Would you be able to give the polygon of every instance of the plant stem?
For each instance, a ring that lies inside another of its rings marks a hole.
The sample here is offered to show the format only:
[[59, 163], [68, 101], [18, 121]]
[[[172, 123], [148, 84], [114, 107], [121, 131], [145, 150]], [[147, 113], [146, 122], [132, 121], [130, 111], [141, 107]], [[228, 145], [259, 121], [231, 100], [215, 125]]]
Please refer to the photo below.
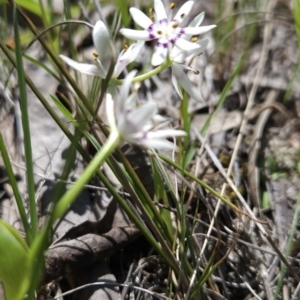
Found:
[[61, 217], [83, 189], [85, 184], [89, 181], [100, 166], [105, 160], [115, 149], [118, 145], [120, 141], [120, 136], [118, 132], [112, 132], [106, 142], [101, 149], [96, 155], [86, 168], [82, 174], [71, 189], [65, 193], [65, 194], [59, 201], [55, 207], [51, 216], [51, 224], [55, 223], [55, 220]]

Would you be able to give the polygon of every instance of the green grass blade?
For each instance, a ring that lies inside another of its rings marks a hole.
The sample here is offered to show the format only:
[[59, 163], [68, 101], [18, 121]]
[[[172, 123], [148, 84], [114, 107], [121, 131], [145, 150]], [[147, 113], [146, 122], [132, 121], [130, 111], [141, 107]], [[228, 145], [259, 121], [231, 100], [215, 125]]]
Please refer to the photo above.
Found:
[[61, 101], [54, 96], [52, 95], [50, 95], [50, 96], [56, 105], [59, 110], [60, 110], [67, 120], [71, 122], [75, 127], [80, 127], [80, 125], [76, 119], [75, 120], [73, 116], [70, 112], [61, 102]]
[[[297, 225], [299, 220], [300, 212], [300, 194], [299, 192], [297, 202], [295, 206], [295, 211], [291, 228], [291, 231], [288, 239], [286, 252], [285, 255], [286, 258], [290, 255], [293, 244], [293, 242], [297, 229]], [[274, 300], [276, 300], [278, 297], [283, 284], [284, 278], [286, 273], [287, 267], [286, 265], [282, 265], [278, 281], [274, 297]]]
[[295, 24], [295, 28], [298, 39], [299, 47], [300, 45], [300, 0], [294, 0], [293, 3], [293, 11]]
[[0, 278], [3, 282], [5, 294], [5, 298], [8, 300], [22, 300], [29, 287], [33, 269], [30, 264], [28, 253], [28, 247], [27, 245], [16, 230], [8, 224], [1, 220], [0, 221]]
[[27, 219], [26, 212], [24, 207], [23, 202], [17, 183], [12, 167], [10, 161], [7, 150], [5, 146], [3, 138], [0, 132], [0, 150], [5, 166], [8, 177], [13, 190], [18, 209], [21, 219], [29, 244], [31, 243], [32, 239], [30, 226]]
[[128, 5], [128, 1], [120, 0], [116, 0], [116, 4], [121, 15], [122, 23], [125, 28], [128, 27], [129, 27], [130, 19], [129, 9]]
[[[36, 2], [32, 0], [16, 0], [17, 5], [18, 5], [42, 18], [43, 18], [43, 13], [41, 8], [39, 4]], [[49, 21], [49, 17], [47, 14], [46, 17]]]
[[[159, 166], [157, 165], [155, 160], [151, 158], [151, 155], [150, 158], [152, 169], [153, 179], [155, 191], [156, 199], [160, 202], [167, 206], [170, 206], [167, 193], [165, 188], [163, 179], [160, 173]], [[165, 223], [170, 236], [173, 237], [175, 236], [175, 229], [172, 224], [171, 212], [163, 209], [164, 210], [160, 211], [161, 216]], [[167, 233], [162, 233], [163, 236]], [[165, 239], [168, 239], [167, 235]]]
[[24, 136], [25, 160], [26, 164], [27, 186], [29, 202], [30, 220], [31, 224], [32, 238], [36, 236], [38, 230], [38, 226], [37, 213], [35, 199], [35, 187], [33, 171], [32, 151], [31, 146], [31, 140], [29, 124], [29, 120], [27, 100], [27, 96], [25, 80], [23, 64], [22, 57], [22, 51], [20, 41], [18, 22], [17, 11], [16, 6], [14, 6], [14, 23], [15, 43], [16, 59], [18, 78], [18, 83], [20, 94], [20, 103], [23, 132]]

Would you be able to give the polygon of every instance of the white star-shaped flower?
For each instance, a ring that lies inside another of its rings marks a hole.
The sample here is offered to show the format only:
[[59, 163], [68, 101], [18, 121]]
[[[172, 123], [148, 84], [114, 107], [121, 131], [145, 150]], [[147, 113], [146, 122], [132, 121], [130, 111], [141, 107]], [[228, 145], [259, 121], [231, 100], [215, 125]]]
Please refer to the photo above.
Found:
[[117, 100], [113, 101], [111, 94], [106, 94], [106, 109], [108, 122], [112, 132], [118, 132], [122, 140], [126, 141], [130, 143], [156, 149], [176, 149], [178, 148], [172, 143], [165, 138], [169, 137], [185, 136], [186, 132], [179, 130], [156, 130], [156, 122], [154, 121], [161, 119], [157, 114], [157, 104], [154, 102], [149, 102], [141, 106], [136, 106], [136, 98], [134, 95], [128, 96], [132, 80], [137, 72], [132, 70], [126, 77], [120, 91], [120, 96]]
[[[110, 65], [112, 57], [112, 52], [110, 46], [111, 41], [109, 33], [105, 25], [102, 21], [97, 21], [93, 30], [92, 34], [94, 45], [96, 49], [97, 53], [95, 55], [95, 64], [91, 64], [81, 63], [75, 61], [64, 55], [60, 55], [60, 58], [73, 68], [81, 72], [89, 75], [98, 76], [102, 78], [102, 79], [106, 78]], [[145, 42], [141, 41], [133, 44], [127, 49], [123, 49], [119, 55], [116, 63], [112, 77], [117, 78], [126, 67], [129, 64], [135, 60], [144, 44]]]
[[[187, 71], [191, 71], [196, 74], [200, 72], [196, 70], [185, 64], [195, 57], [199, 55], [204, 52], [209, 41], [209, 39], [198, 40], [197, 38], [194, 38], [194, 44], [198, 46], [187, 50], [182, 50], [177, 47], [173, 47], [170, 53], [170, 60], [172, 63], [172, 81], [175, 88], [178, 94], [182, 98], [183, 96], [181, 91], [181, 87], [192, 97], [198, 101], [202, 101], [203, 99], [201, 93], [191, 82], [187, 75]], [[200, 26], [205, 16], [204, 11], [198, 15], [189, 23], [189, 27], [196, 27]], [[192, 34], [183, 34], [182, 39], [188, 40], [192, 40]]]
[[188, 35], [192, 36], [202, 34], [210, 30], [215, 27], [215, 25], [205, 26], [198, 26], [180, 27], [180, 25], [188, 14], [189, 14], [192, 8], [194, 1], [188, 1], [183, 4], [175, 16], [172, 20], [168, 20], [166, 11], [161, 0], [154, 0], [154, 10], [153, 21], [137, 8], [130, 8], [130, 12], [133, 20], [145, 30], [135, 30], [123, 28], [120, 31], [124, 36], [131, 39], [147, 41], [152, 40], [157, 40], [156, 46], [152, 58], [152, 65], [156, 66], [161, 64], [165, 61], [173, 46], [185, 51], [186, 50], [197, 49], [197, 44], [190, 42], [184, 37]]

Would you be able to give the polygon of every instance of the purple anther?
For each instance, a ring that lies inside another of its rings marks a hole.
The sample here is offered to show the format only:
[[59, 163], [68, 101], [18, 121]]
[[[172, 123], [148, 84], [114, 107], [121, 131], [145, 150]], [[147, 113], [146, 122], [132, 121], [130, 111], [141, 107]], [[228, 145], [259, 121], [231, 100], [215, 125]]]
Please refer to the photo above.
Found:
[[147, 29], [147, 31], [151, 32], [152, 31], [153, 31], [154, 24], [152, 23]]
[[171, 40], [170, 38], [170, 43], [174, 45], [176, 43], [177, 39], [178, 38], [172, 38]]
[[159, 20], [160, 25], [161, 24], [166, 23], [168, 22], [166, 18]]

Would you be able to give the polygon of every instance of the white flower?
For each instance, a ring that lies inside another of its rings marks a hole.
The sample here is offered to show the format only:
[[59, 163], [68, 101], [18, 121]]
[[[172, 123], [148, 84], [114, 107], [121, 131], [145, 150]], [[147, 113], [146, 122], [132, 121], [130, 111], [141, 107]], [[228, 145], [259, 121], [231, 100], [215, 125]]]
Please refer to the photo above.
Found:
[[[196, 74], [200, 72], [184, 64], [190, 61], [194, 57], [199, 55], [203, 53], [209, 41], [208, 39], [198, 40], [197, 38], [193, 38], [197, 47], [186, 50], [179, 49], [178, 47], [173, 47], [170, 53], [170, 59], [172, 63], [172, 81], [175, 88], [177, 92], [181, 98], [183, 97], [180, 86], [191, 96], [195, 99], [199, 101], [203, 101], [200, 91], [192, 84], [187, 75], [187, 71], [191, 71]], [[204, 19], [205, 14], [203, 12], [198, 15], [189, 23], [189, 27], [199, 27]], [[182, 39], [188, 40], [192, 40], [192, 35], [187, 33], [182, 36]]]
[[166, 140], [167, 137], [185, 136], [186, 134], [183, 130], [155, 130], [155, 120], [161, 120], [156, 114], [157, 110], [157, 106], [155, 102], [149, 102], [141, 106], [136, 106], [136, 96], [128, 96], [132, 79], [133, 79], [137, 71], [131, 71], [125, 79], [120, 91], [120, 96], [117, 100], [113, 101], [111, 94], [106, 94], [106, 110], [108, 122], [112, 132], [118, 132], [122, 139], [130, 143], [152, 148], [177, 149], [177, 147], [172, 143]]
[[[65, 61], [68, 65], [81, 72], [89, 75], [98, 76], [102, 78], [102, 79], [106, 78], [110, 65], [112, 58], [112, 53], [110, 45], [111, 41], [109, 33], [105, 25], [102, 21], [97, 21], [93, 30], [92, 34], [94, 45], [97, 51], [94, 55], [95, 55], [95, 64], [91, 64], [79, 63], [75, 61], [64, 55], [60, 55], [60, 58]], [[133, 44], [127, 49], [123, 49], [118, 58], [114, 70], [112, 77], [117, 78], [127, 65], [135, 60], [144, 44], [145, 43], [141, 41]]]
[[154, 0], [154, 22], [142, 12], [134, 7], [130, 8], [130, 12], [133, 20], [145, 30], [135, 30], [123, 28], [120, 31], [126, 38], [146, 41], [158, 39], [152, 58], [152, 65], [156, 66], [161, 64], [165, 61], [173, 46], [177, 47], [182, 50], [189, 50], [198, 48], [197, 44], [191, 42], [186, 39], [186, 35], [192, 36], [204, 33], [215, 27], [215, 25], [205, 26], [200, 27], [193, 24], [191, 27], [179, 27], [192, 8], [194, 1], [188, 1], [184, 3], [172, 20], [168, 20], [166, 11], [161, 0]]
[[188, 51], [182, 51], [174, 47], [171, 52], [170, 57], [172, 64], [172, 83], [181, 99], [183, 97], [180, 86], [193, 98], [198, 101], [203, 101], [201, 93], [191, 82], [186, 73], [186, 71], [191, 71], [198, 75], [198, 71], [184, 64], [187, 61], [195, 56], [199, 55], [200, 53], [204, 52], [209, 40], [208, 39], [204, 39], [197, 42], [197, 45], [199, 45], [199, 49]]

